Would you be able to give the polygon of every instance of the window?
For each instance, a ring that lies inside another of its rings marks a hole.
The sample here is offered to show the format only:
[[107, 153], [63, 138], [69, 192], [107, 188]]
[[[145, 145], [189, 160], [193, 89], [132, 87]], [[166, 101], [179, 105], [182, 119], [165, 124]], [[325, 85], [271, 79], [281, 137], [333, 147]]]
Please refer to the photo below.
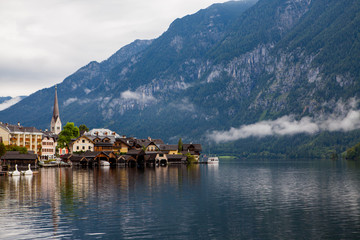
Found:
[[78, 145], [76, 149], [79, 150], [79, 146]]
[[85, 150], [85, 146], [82, 146], [82, 149]]
[[88, 149], [91, 150], [91, 146], [89, 146]]
[[85, 143], [85, 140], [83, 138], [82, 143]]

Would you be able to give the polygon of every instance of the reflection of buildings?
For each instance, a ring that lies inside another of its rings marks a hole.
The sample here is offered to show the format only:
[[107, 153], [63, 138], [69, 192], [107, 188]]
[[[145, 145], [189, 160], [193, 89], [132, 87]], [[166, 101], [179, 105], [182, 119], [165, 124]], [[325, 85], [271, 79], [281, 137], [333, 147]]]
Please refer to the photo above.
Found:
[[[39, 169], [39, 174], [26, 178], [23, 176], [17, 178], [13, 177], [0, 178], [0, 191], [3, 197], [0, 201], [0, 209], [9, 213], [13, 212], [25, 217], [22, 219], [14, 218], [13, 222], [16, 222], [20, 227], [23, 222], [29, 222], [34, 221], [34, 224], [41, 222], [41, 226], [34, 226], [34, 229], [29, 229], [32, 233], [36, 231], [41, 227], [43, 229], [52, 229], [54, 234], [59, 234], [63, 231], [64, 223], [78, 220], [79, 214], [86, 219], [90, 218], [98, 210], [90, 209], [92, 206], [107, 211], [126, 211], [128, 212], [121, 221], [125, 222], [133, 217], [133, 202], [141, 202], [145, 208], [147, 204], [157, 204], [152, 202], [152, 198], [157, 198], [159, 193], [181, 189], [183, 185], [195, 182], [199, 182], [201, 166], [197, 165], [192, 168], [188, 168], [182, 165], [153, 168], [143, 170], [136, 168], [97, 168], [93, 169], [89, 168], [82, 169], [68, 168], [43, 168]], [[146, 197], [142, 200], [143, 194]]]
[[61, 173], [62, 168], [45, 168], [41, 169], [40, 187], [42, 196], [46, 199], [49, 200], [51, 207], [52, 221], [54, 232], [57, 232], [60, 219], [59, 214], [60, 210], [60, 201], [61, 199], [59, 191], [61, 179], [61, 175], [59, 178], [59, 173]]

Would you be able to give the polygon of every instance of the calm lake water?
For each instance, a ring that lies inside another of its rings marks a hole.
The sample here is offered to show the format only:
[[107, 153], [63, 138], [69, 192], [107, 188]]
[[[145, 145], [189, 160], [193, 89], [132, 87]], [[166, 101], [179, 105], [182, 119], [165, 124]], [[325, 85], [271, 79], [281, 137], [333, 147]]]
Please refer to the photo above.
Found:
[[360, 166], [352, 162], [324, 160], [306, 161], [255, 161], [229, 160], [223, 161], [217, 166], [197, 165], [188, 167], [184, 166], [176, 166], [140, 169], [132, 168], [99, 168], [90, 169], [64, 168], [40, 169], [38, 174], [31, 177], [0, 177], [0, 239], [124, 239], [360, 239]]

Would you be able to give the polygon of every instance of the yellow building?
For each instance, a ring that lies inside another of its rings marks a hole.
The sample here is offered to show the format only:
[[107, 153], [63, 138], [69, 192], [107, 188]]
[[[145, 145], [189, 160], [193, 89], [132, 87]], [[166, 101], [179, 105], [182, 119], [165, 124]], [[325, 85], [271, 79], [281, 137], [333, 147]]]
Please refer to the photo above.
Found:
[[22, 147], [26, 147], [28, 151], [33, 151], [37, 154], [40, 153], [42, 146], [42, 139], [43, 133], [34, 127], [22, 127], [19, 122], [18, 125], [2, 124], [1, 122], [0, 127], [0, 142], [2, 142], [6, 145], [13, 145]]
[[178, 150], [178, 145], [160, 145], [160, 149], [161, 151], [166, 153], [167, 154], [171, 155], [175, 155], [179, 153]]
[[10, 139], [11, 137], [9, 129], [7, 128], [5, 124], [0, 123], [0, 143], [4, 143], [4, 145], [9, 145], [10, 143]]
[[90, 151], [94, 151], [94, 141], [93, 141], [88, 137], [84, 135], [79, 137], [78, 138], [73, 140], [69, 145], [70, 153], [79, 152], [84, 151], [82, 152]]

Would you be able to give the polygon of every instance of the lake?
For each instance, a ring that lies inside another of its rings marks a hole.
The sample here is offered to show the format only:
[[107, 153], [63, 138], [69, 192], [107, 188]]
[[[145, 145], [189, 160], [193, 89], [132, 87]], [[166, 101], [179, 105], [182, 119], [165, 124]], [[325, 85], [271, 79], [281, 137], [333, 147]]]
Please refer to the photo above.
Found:
[[38, 174], [28, 177], [0, 177], [0, 239], [167, 239], [360, 239], [360, 165], [353, 162], [324, 160], [222, 160], [218, 166], [204, 165], [159, 167], [142, 169], [132, 168], [56, 168], [40, 169]]

